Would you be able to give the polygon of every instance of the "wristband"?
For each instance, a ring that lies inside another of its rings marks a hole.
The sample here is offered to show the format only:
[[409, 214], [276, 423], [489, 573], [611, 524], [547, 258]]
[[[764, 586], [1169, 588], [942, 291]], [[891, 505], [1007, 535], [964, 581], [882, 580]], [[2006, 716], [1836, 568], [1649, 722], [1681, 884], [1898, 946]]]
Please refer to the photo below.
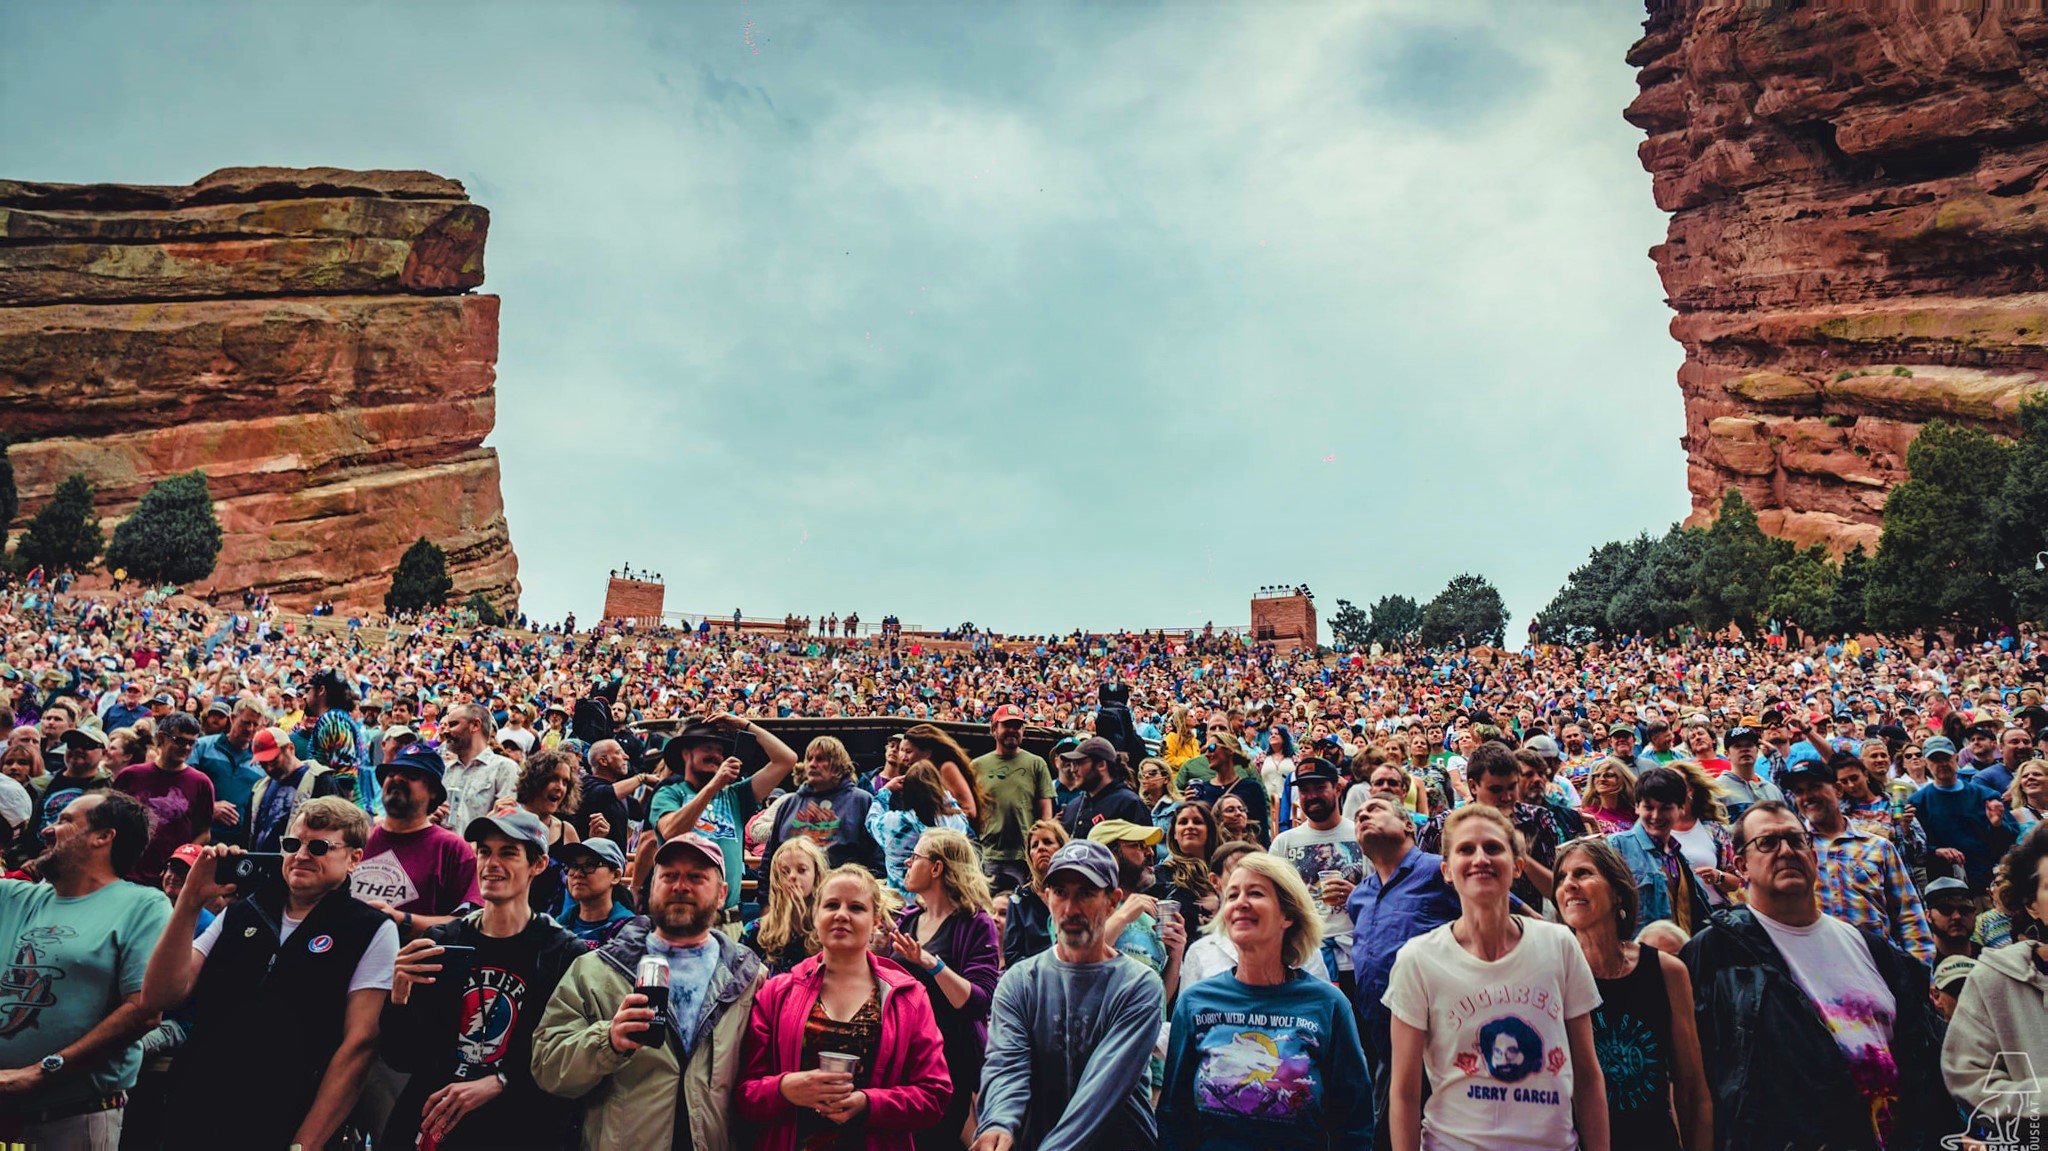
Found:
[[946, 969], [946, 965], [943, 959], [935, 956], [933, 966], [924, 969], [928, 975], [935, 976], [941, 973]]

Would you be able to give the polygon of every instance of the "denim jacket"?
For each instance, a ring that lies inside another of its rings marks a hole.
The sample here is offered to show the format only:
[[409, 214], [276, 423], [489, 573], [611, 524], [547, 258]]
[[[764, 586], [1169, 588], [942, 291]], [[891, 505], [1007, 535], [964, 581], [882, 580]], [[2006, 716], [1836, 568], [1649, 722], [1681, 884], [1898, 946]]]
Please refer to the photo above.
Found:
[[[1629, 867], [1637, 882], [1639, 912], [1637, 922], [1639, 927], [1660, 920], [1673, 918], [1673, 899], [1659, 852], [1650, 834], [1638, 825], [1627, 830], [1609, 835], [1607, 839]], [[1687, 895], [1692, 901], [1692, 929], [1695, 933], [1708, 925], [1709, 904], [1703, 884], [1688, 865], [1681, 868], [1686, 878]], [[1666, 851], [1678, 851], [1673, 842]]]

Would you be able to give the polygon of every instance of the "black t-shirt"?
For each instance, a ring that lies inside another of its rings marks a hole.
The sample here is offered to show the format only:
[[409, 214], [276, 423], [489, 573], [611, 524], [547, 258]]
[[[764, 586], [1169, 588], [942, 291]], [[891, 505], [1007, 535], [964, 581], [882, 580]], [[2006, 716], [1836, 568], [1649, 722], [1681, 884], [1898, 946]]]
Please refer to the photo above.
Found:
[[581, 839], [590, 839], [589, 824], [591, 814], [601, 814], [607, 822], [609, 829], [605, 837], [617, 844], [622, 853], [626, 852], [627, 840], [630, 830], [630, 816], [625, 802], [619, 798], [611, 783], [594, 774], [586, 772], [580, 780], [581, 797], [577, 811], [569, 820]]

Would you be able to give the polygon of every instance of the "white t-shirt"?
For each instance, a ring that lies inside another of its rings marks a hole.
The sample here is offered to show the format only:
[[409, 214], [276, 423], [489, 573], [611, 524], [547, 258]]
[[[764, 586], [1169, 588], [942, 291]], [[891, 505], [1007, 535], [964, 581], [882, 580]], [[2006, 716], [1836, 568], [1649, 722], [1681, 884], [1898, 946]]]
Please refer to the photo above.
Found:
[[4, 820], [8, 827], [18, 829], [28, 822], [34, 810], [34, 802], [26, 788], [19, 782], [8, 776], [0, 775], [0, 820]]
[[1448, 923], [1408, 941], [1399, 951], [1383, 1002], [1397, 1019], [1426, 1032], [1425, 1067], [1433, 1092], [1424, 1107], [1421, 1144], [1426, 1151], [1494, 1151], [1501, 1148], [1570, 1151], [1578, 1146], [1573, 1111], [1574, 1080], [1566, 1022], [1593, 1012], [1602, 1002], [1589, 967], [1570, 929], [1519, 916], [1524, 935], [1500, 960], [1485, 963], [1459, 946]]
[[1873, 1115], [1893, 1113], [1898, 1095], [1899, 1072], [1891, 1048], [1897, 1011], [1897, 1000], [1883, 980], [1862, 936], [1848, 923], [1823, 913], [1812, 926], [1796, 927], [1774, 921], [1752, 908], [1752, 913], [1784, 957], [1797, 983], [1813, 1002], [1851, 1067], [1852, 1077], [1873, 1105]]
[[[349, 985], [349, 992], [372, 988], [388, 991], [392, 987], [395, 958], [399, 948], [397, 924], [388, 920], [380, 926], [356, 966]], [[193, 947], [206, 957], [219, 938], [226, 918], [223, 914], [216, 917], [194, 942]], [[280, 944], [287, 942], [303, 920], [284, 915], [280, 917]]]
[[1289, 829], [1274, 838], [1270, 851], [1294, 865], [1324, 916], [1324, 939], [1334, 947], [1340, 970], [1350, 970], [1353, 923], [1346, 909], [1322, 902], [1320, 894], [1320, 874], [1326, 870], [1342, 870], [1349, 881], [1356, 883], [1362, 876], [1363, 854], [1349, 823], [1341, 820], [1326, 832], [1305, 824]]
[[[1719, 860], [1710, 826], [1704, 821], [1698, 821], [1690, 830], [1681, 832], [1675, 829], [1672, 833], [1688, 866], [1696, 869], [1702, 867], [1719, 867]], [[1727, 902], [1726, 896], [1712, 886], [1703, 883], [1710, 906], [1724, 906]]]

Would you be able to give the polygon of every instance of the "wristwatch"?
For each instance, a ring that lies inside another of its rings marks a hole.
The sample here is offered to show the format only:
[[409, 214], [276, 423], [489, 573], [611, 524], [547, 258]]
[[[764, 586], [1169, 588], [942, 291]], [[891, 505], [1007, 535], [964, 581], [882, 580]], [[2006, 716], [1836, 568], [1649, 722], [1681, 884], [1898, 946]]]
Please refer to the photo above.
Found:
[[52, 1053], [43, 1057], [39, 1063], [40, 1069], [46, 1074], [55, 1074], [61, 1071], [66, 1063], [65, 1059], [59, 1054]]

